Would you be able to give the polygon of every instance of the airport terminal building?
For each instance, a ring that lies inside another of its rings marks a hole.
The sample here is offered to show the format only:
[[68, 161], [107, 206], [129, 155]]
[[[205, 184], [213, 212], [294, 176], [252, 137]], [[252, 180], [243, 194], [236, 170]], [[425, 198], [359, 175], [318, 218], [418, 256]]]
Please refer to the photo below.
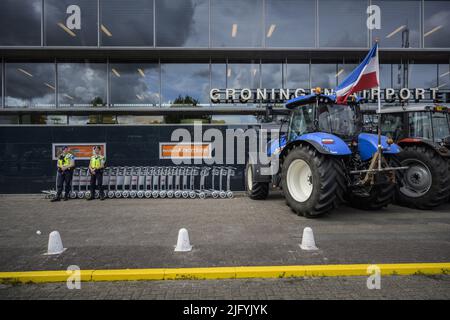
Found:
[[[450, 1], [436, 0], [66, 0], [0, 0], [0, 193], [38, 192], [53, 185], [56, 165], [52, 155], [54, 144], [103, 143], [106, 147], [108, 164], [120, 166], [169, 165], [171, 160], [160, 156], [160, 142], [170, 142], [172, 132], [178, 128], [192, 129], [192, 121], [200, 120], [209, 128], [214, 127], [224, 132], [228, 128], [248, 128], [266, 122], [266, 107], [279, 108], [286, 99], [310, 92], [311, 88], [320, 87], [330, 91], [352, 71], [364, 57], [375, 40], [379, 40], [381, 95], [382, 102], [450, 102]], [[242, 172], [238, 171], [233, 183], [233, 189], [242, 190]], [[377, 103], [377, 92], [364, 92], [367, 103]]]

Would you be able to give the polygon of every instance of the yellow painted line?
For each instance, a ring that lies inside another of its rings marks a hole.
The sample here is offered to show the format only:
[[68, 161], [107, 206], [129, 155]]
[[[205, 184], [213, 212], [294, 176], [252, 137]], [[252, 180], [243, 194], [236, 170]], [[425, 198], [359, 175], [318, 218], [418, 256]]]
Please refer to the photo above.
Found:
[[[325, 265], [273, 266], [252, 266], [230, 267], [192, 268], [127, 269], [101, 270], [80, 270], [81, 281], [129, 281], [146, 280], [215, 279], [271, 278], [311, 277], [358, 276], [367, 276], [373, 273], [368, 268], [372, 266], [378, 266], [382, 276], [397, 275], [417, 275], [424, 274], [429, 275], [450, 274], [450, 263], [416, 263], [394, 264], [371, 264]], [[57, 282], [65, 282], [72, 273], [64, 271], [30, 271], [28, 272], [0, 272], [0, 283]]]
[[[67, 271], [30, 271], [28, 272], [0, 272], [0, 283], [26, 283], [31, 282], [35, 283], [58, 282], [66, 282], [72, 273], [73, 272]], [[80, 270], [80, 281], [91, 281], [92, 277], [93, 270]]]

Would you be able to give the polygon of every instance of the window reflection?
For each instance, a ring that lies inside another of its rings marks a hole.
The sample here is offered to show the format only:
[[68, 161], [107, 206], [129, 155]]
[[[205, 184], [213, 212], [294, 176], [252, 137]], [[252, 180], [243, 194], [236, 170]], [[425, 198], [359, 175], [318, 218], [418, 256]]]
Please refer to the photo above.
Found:
[[266, 27], [265, 34], [265, 42], [267, 47], [315, 47], [315, 31], [316, 9], [316, 2], [309, 0], [267, 0], [265, 3], [265, 23]]
[[60, 107], [79, 107], [102, 106], [106, 105], [106, 63], [92, 62], [87, 61], [85, 62], [64, 62], [58, 63], [58, 79], [59, 91], [58, 98]]
[[358, 65], [359, 64], [346, 63], [344, 64], [338, 64], [337, 67], [336, 77], [337, 79], [337, 84], [339, 84], [355, 69]]
[[102, 46], [153, 46], [153, 0], [100, 0], [101, 21], [100, 26], [100, 37]]
[[334, 0], [319, 0], [319, 43], [320, 47], [368, 47], [367, 41], [368, 37], [366, 22], [366, 12], [368, 4], [367, 0], [340, 0], [338, 3]]
[[9, 107], [43, 107], [41, 108], [55, 107], [55, 96], [56, 92], [55, 79], [55, 64], [43, 62], [7, 62], [5, 65], [6, 88], [5, 89], [5, 105]]
[[291, 89], [301, 88], [304, 89], [310, 89], [309, 63], [290, 63], [288, 62], [286, 66], [286, 82], [285, 87]]
[[164, 47], [208, 47], [209, 43], [209, 0], [165, 0], [163, 1], [156, 1], [156, 29], [157, 33], [156, 37], [157, 41], [156, 45]]
[[441, 89], [450, 89], [450, 73], [449, 64], [440, 64], [438, 67], [438, 88]]
[[334, 89], [337, 84], [337, 75], [338, 71], [336, 69], [336, 64], [328, 64], [311, 64], [311, 88], [320, 87], [326, 89]]
[[41, 46], [41, 15], [42, 9], [41, 0], [0, 0], [0, 45], [7, 46], [23, 45], [24, 46]]
[[267, 89], [276, 88], [274, 89], [282, 88], [282, 64], [281, 62], [279, 63], [262, 63], [261, 68], [261, 87], [264, 88], [269, 88]]
[[159, 77], [159, 67], [157, 63], [110, 63], [111, 102], [112, 106], [120, 107], [127, 106], [140, 107], [155, 106], [159, 105], [160, 101], [159, 90], [160, 92]]
[[205, 106], [209, 106], [209, 64], [193, 64], [171, 63], [161, 64], [161, 81], [162, 107], [169, 107], [175, 105], [184, 105]]
[[426, 0], [424, 3], [424, 43], [425, 47], [430, 48], [450, 48], [450, 1], [436, 1]]
[[373, 29], [372, 34], [374, 39], [379, 38], [380, 47], [391, 47], [395, 48], [408, 47], [412, 47], [416, 48], [420, 46], [420, 30], [421, 8], [421, 0], [375, 0], [371, 3], [379, 6], [381, 10], [381, 29]]
[[260, 87], [260, 67], [259, 62], [253, 61], [250, 63], [235, 63], [229, 62], [227, 72], [227, 84], [228, 88], [242, 89], [245, 88], [255, 89]]
[[45, 44], [51, 46], [97, 46], [98, 38], [98, 30], [97, 1], [87, 0], [44, 0], [45, 18]]
[[248, 0], [244, 1], [238, 0], [211, 0], [211, 35], [213, 47], [261, 47], [262, 43], [262, 0]]
[[67, 116], [63, 115], [50, 115], [34, 114], [32, 115], [25, 115], [21, 116], [21, 124], [46, 125], [66, 125], [67, 123]]
[[413, 63], [409, 65], [409, 77], [408, 88], [432, 88], [437, 87], [437, 64], [415, 64]]

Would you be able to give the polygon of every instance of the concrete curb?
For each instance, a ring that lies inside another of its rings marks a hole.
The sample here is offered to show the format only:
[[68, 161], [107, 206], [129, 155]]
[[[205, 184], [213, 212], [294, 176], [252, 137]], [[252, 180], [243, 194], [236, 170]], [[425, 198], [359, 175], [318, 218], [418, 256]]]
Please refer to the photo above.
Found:
[[[104, 270], [80, 270], [80, 281], [126, 281], [149, 280], [188, 280], [221, 279], [266, 278], [316, 277], [353, 276], [367, 276], [373, 273], [368, 271], [370, 264], [352, 264], [350, 265], [315, 265], [293, 266], [254, 266], [232, 267], [190, 268], [148, 269], [126, 269]], [[403, 264], [375, 264], [380, 270], [381, 276], [398, 275], [443, 275], [450, 274], [450, 263], [407, 263]], [[0, 283], [33, 283], [66, 282], [68, 277], [72, 275], [72, 271], [29, 271], [25, 272], [0, 272]]]

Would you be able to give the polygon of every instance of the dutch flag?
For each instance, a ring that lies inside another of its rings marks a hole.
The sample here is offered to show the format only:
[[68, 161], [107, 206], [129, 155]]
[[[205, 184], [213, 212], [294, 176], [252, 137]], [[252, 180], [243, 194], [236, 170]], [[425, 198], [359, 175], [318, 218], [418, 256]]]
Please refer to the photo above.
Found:
[[347, 77], [340, 85], [336, 87], [335, 91], [336, 95], [336, 103], [341, 104], [345, 104], [349, 96], [356, 92], [373, 88], [379, 86], [379, 73], [378, 50], [378, 42], [373, 47], [360, 65], [350, 73]]

